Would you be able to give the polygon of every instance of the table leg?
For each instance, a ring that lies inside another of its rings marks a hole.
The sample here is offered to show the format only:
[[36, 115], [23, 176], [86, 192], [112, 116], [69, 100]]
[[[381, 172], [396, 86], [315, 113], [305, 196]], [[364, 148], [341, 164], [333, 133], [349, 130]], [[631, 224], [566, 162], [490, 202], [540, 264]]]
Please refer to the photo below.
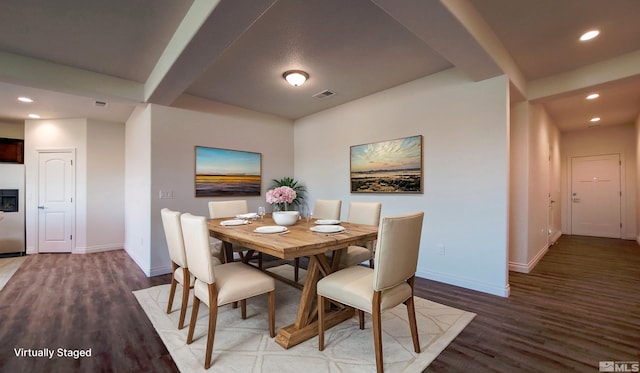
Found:
[[[274, 340], [283, 347], [287, 349], [318, 335], [317, 306], [317, 300], [316, 285], [320, 277], [321, 273], [331, 273], [331, 268], [324, 254], [321, 254], [310, 257], [309, 266], [307, 270], [307, 276], [305, 281], [295, 322], [281, 329]], [[326, 314], [325, 321], [325, 329], [330, 328], [354, 316], [354, 310], [351, 308], [345, 308], [340, 310]]]

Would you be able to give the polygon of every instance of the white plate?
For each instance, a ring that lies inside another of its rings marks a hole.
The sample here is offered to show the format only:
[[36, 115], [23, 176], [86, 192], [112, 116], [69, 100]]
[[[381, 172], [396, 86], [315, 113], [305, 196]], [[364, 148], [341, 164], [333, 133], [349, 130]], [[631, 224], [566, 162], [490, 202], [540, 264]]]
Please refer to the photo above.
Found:
[[220, 225], [225, 226], [232, 226], [248, 224], [248, 221], [240, 219], [234, 219], [232, 220], [226, 220], [221, 222]]
[[318, 225], [320, 226], [315, 226], [310, 228], [311, 231], [323, 233], [335, 233], [344, 231], [346, 229], [342, 226], [336, 225]]
[[287, 227], [283, 226], [262, 226], [255, 229], [254, 232], [259, 233], [280, 233], [288, 231]]
[[340, 220], [328, 219], [321, 219], [315, 221], [315, 224], [322, 225], [329, 225], [340, 224]]
[[235, 216], [236, 218], [241, 219], [254, 219], [258, 218], [258, 214], [256, 213], [247, 213], [245, 214], [240, 214]]

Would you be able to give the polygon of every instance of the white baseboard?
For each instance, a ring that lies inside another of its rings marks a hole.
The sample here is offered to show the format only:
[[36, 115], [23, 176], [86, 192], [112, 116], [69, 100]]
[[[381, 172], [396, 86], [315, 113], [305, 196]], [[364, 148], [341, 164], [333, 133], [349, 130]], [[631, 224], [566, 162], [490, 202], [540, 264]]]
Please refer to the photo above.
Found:
[[72, 254], [86, 254], [93, 253], [110, 251], [123, 249], [123, 243], [118, 243], [120, 244], [115, 244], [101, 245], [86, 247], [77, 247], [72, 250]]
[[479, 282], [476, 280], [468, 279], [452, 276], [446, 274], [430, 271], [420, 271], [416, 272], [416, 276], [422, 278], [444, 283], [469, 289], [503, 297], [508, 297], [510, 292], [510, 287], [508, 283], [503, 286], [499, 285]]
[[541, 250], [539, 250], [535, 257], [526, 264], [514, 262], [509, 262], [509, 270], [511, 271], [523, 273], [529, 273], [538, 263], [544, 256], [548, 251], [549, 246], [545, 245]]
[[160, 275], [164, 275], [167, 274], [172, 273], [172, 266], [170, 265], [163, 265], [165, 266], [156, 267], [151, 269], [150, 274], [151, 275], [147, 277], [152, 277]]
[[125, 251], [129, 256], [143, 272], [147, 277], [151, 277], [149, 271], [143, 263], [144, 263], [141, 259], [134, 255], [125, 247]]

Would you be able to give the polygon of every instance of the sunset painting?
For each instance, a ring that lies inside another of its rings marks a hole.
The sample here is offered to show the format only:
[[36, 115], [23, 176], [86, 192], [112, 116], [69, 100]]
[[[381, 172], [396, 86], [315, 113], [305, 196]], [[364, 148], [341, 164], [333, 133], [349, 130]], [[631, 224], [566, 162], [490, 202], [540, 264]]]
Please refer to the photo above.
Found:
[[351, 192], [356, 193], [422, 193], [422, 135], [374, 143], [359, 145], [351, 147]]
[[196, 197], [229, 196], [259, 196], [261, 192], [261, 154], [257, 153], [223, 149], [195, 146], [195, 185]]

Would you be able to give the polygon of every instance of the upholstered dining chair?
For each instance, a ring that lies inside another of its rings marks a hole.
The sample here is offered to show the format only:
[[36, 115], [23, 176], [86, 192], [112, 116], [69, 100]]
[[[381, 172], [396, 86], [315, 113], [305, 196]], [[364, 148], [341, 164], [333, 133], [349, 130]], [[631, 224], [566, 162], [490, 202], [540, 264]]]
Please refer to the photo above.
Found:
[[[176, 289], [179, 283], [182, 287], [182, 300], [178, 328], [179, 329], [183, 328], [190, 288], [192, 288], [195, 280], [190, 274], [187, 263], [180, 219], [181, 212], [171, 210], [164, 207], [161, 211], [161, 216], [168, 248], [172, 264], [172, 274], [170, 291], [167, 309], [167, 314], [171, 313]], [[213, 258], [214, 264], [221, 264], [217, 258]]]
[[[228, 201], [210, 201], [208, 204], [209, 212], [209, 216], [211, 219], [224, 218], [232, 218], [239, 215], [248, 213], [248, 206], [246, 200], [232, 200]], [[233, 251], [239, 254], [243, 262], [247, 262], [254, 257], [258, 259], [258, 267], [262, 269], [262, 253], [256, 253], [253, 251], [243, 247], [235, 246], [234, 244]], [[229, 261], [233, 261], [233, 258], [224, 258], [225, 253], [223, 251], [222, 255], [225, 262]]]
[[187, 344], [192, 344], [200, 301], [209, 307], [209, 317], [204, 368], [208, 369], [211, 365], [213, 346], [215, 336], [218, 308], [229, 303], [241, 302], [241, 318], [246, 320], [246, 299], [264, 294], [268, 295], [268, 309], [269, 333], [271, 337], [275, 337], [275, 282], [272, 277], [249, 265], [241, 262], [231, 262], [215, 266], [209, 251], [209, 235], [206, 218], [201, 216], [195, 216], [189, 213], [181, 215], [181, 223], [184, 234], [184, 239], [187, 261], [190, 265], [189, 269], [195, 278], [193, 304], [191, 317], [187, 339]]
[[[313, 215], [314, 219], [326, 219], [339, 220], [340, 218], [342, 200], [327, 200], [319, 199], [321, 200], [316, 200], [314, 204]], [[299, 258], [294, 258], [294, 281], [297, 282], [299, 278]]]
[[[348, 212], [347, 221], [351, 223], [362, 224], [377, 226], [379, 225], [381, 209], [381, 203], [377, 202], [350, 202]], [[372, 269], [374, 265], [373, 255], [375, 242], [373, 241], [367, 243], [366, 247], [358, 246], [349, 246], [346, 251], [340, 258], [340, 267], [347, 267], [359, 264], [369, 259], [369, 265]]]
[[340, 218], [342, 200], [324, 200], [320, 199], [315, 201], [314, 205], [313, 214], [314, 219], [328, 219], [339, 220]]
[[359, 315], [360, 329], [364, 329], [364, 312], [372, 314], [374, 347], [377, 371], [383, 372], [382, 336], [381, 313], [402, 303], [406, 304], [409, 323], [415, 352], [419, 353], [420, 349], [413, 297], [415, 272], [416, 271], [424, 212], [418, 212], [410, 214], [384, 217], [379, 226], [379, 233], [375, 253], [375, 269], [362, 266], [353, 266], [334, 272], [323, 278], [317, 283], [318, 305], [319, 351], [324, 350], [325, 299], [329, 299], [344, 305], [356, 308]]

